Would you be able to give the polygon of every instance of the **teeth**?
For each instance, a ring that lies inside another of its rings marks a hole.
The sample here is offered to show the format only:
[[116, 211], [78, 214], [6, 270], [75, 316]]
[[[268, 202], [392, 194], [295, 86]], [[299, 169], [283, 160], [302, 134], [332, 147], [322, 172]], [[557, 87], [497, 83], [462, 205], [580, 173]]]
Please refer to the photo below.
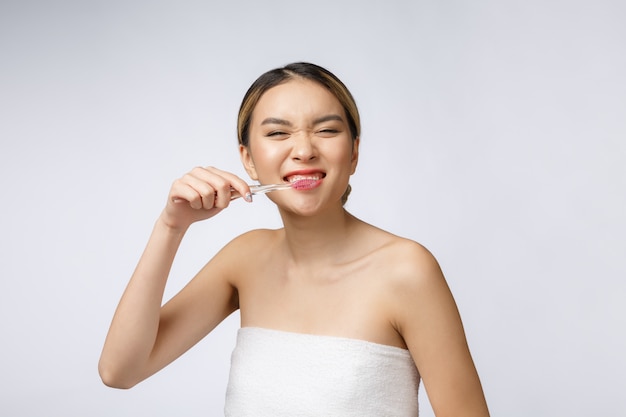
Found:
[[300, 180], [313, 180], [315, 181], [320, 179], [321, 178], [321, 174], [316, 174], [312, 175], [294, 175], [289, 177], [288, 180], [291, 183], [293, 183]]

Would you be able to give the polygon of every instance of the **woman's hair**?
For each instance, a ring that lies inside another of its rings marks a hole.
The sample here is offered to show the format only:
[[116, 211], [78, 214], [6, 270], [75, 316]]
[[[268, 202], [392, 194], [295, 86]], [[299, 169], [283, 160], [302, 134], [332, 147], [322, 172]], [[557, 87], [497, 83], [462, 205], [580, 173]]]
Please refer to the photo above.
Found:
[[[268, 71], [260, 76], [250, 87], [243, 98], [239, 111], [237, 125], [238, 140], [240, 145], [249, 147], [249, 129], [253, 111], [263, 94], [270, 89], [276, 86], [298, 78], [312, 81], [324, 87], [335, 96], [342, 106], [345, 112], [352, 139], [356, 140], [360, 135], [360, 117], [356, 103], [352, 95], [343, 82], [332, 73], [324, 68], [311, 63], [298, 62]], [[349, 184], [342, 198], [342, 204], [346, 202], [351, 189]]]
[[336, 76], [329, 71], [317, 65], [304, 62], [290, 64], [284, 67], [268, 71], [259, 77], [250, 87], [243, 98], [238, 117], [237, 129], [239, 144], [247, 147], [249, 143], [249, 127], [253, 111], [262, 95], [271, 88], [291, 80], [300, 78], [313, 81], [324, 87], [336, 97], [344, 109], [353, 141], [360, 136], [360, 118], [355, 101], [348, 89]]

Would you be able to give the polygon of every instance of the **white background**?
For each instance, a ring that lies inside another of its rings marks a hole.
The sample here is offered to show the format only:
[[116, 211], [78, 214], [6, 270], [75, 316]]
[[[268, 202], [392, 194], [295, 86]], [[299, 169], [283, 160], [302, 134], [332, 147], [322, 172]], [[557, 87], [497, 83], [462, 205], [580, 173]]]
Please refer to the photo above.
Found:
[[[173, 365], [127, 392], [104, 387], [97, 376], [97, 360], [114, 308], [142, 250], [172, 181], [195, 165], [214, 165], [245, 176], [238, 160], [235, 131], [236, 111], [246, 89], [261, 72], [302, 59], [328, 67], [348, 85], [361, 108], [363, 123], [361, 158], [348, 207], [355, 216], [426, 245], [439, 259], [458, 303], [493, 416], [622, 416], [626, 414], [626, 309], [626, 5], [621, 0], [341, 1], [7, 1], [0, 2], [0, 416], [220, 416], [222, 412], [229, 361], [238, 322], [236, 314]], [[274, 207], [262, 196], [252, 206], [237, 201], [228, 212], [191, 229], [174, 267], [166, 296], [172, 296], [225, 242], [249, 228], [280, 226]], [[422, 390], [422, 415], [433, 415]]]

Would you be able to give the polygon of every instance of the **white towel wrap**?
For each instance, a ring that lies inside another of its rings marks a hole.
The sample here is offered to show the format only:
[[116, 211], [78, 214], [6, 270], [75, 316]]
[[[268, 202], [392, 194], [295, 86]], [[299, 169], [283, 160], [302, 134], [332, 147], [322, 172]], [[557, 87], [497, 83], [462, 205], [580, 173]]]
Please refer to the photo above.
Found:
[[232, 354], [230, 375], [226, 396], [225, 417], [297, 417], [301, 416], [376, 417], [418, 417], [417, 397], [420, 377], [408, 350], [361, 340], [329, 336], [312, 335], [249, 327], [245, 327], [238, 330], [236, 346]]

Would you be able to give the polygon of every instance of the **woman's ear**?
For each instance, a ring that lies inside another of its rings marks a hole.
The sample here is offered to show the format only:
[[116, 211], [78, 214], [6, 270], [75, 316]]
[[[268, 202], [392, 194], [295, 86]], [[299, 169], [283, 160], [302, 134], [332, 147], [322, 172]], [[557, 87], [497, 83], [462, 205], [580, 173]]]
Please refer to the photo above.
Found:
[[252, 180], [258, 180], [258, 178], [255, 167], [249, 148], [243, 145], [240, 145], [239, 148], [241, 161], [246, 171]]
[[359, 148], [360, 142], [360, 138], [357, 137], [357, 138], [353, 140], [352, 154], [351, 161], [351, 174], [355, 173], [358, 162]]

